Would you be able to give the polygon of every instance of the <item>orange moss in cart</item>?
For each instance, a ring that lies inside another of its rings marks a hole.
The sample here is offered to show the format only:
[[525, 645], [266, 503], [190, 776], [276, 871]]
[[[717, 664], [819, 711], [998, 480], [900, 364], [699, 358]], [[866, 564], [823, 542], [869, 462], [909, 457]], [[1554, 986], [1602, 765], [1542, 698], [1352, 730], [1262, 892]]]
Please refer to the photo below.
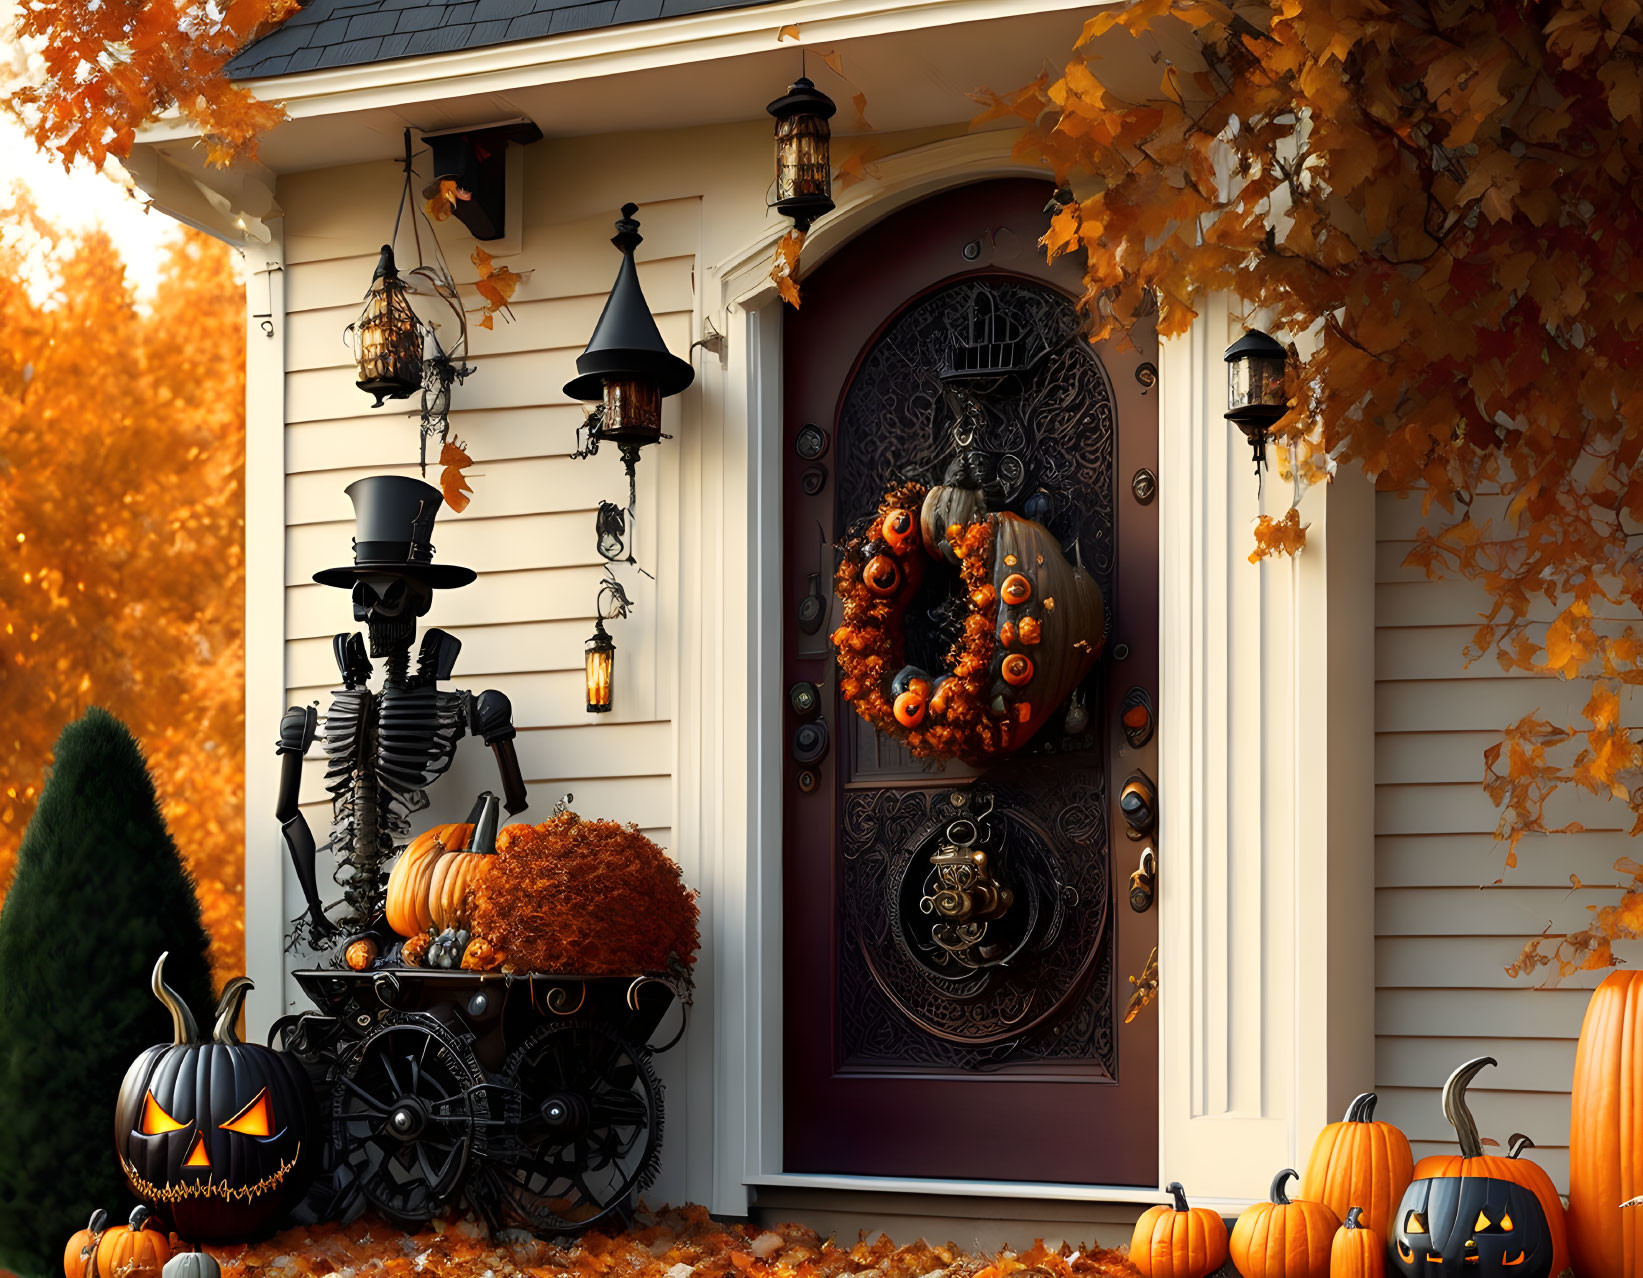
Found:
[[539, 971], [596, 975], [667, 971], [672, 960], [693, 964], [699, 944], [699, 914], [694, 893], [684, 885], [678, 866], [635, 827], [563, 813], [537, 826], [522, 824], [506, 827], [498, 836], [495, 855], [472, 888], [473, 931], [503, 955], [502, 971]]

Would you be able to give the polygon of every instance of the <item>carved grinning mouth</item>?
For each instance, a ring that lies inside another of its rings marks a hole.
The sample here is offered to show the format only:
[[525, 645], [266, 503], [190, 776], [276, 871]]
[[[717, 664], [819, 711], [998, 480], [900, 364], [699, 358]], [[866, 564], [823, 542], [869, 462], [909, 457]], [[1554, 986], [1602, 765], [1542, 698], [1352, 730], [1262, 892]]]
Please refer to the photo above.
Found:
[[157, 1186], [140, 1176], [126, 1159], [121, 1158], [122, 1166], [138, 1197], [157, 1202], [172, 1204], [191, 1198], [210, 1198], [225, 1201], [249, 1201], [278, 1187], [296, 1165], [301, 1150], [300, 1143], [291, 1158], [283, 1161], [277, 1169], [256, 1183], [245, 1186], [232, 1186], [209, 1177], [203, 1181]]

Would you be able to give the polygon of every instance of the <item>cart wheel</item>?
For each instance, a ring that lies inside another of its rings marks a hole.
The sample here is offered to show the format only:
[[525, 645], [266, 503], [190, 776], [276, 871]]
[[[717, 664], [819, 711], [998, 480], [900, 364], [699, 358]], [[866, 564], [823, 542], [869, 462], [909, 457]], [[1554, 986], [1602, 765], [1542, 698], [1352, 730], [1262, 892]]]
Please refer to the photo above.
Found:
[[565, 1021], [539, 1027], [506, 1061], [498, 1081], [507, 1091], [507, 1125], [519, 1140], [512, 1157], [489, 1159], [485, 1176], [504, 1216], [540, 1234], [578, 1233], [630, 1211], [635, 1196], [651, 1183], [658, 1166], [662, 1129], [662, 1087], [649, 1062], [649, 1053], [602, 1025], [583, 1021]]
[[490, 1117], [484, 1091], [485, 1075], [467, 1043], [425, 1013], [390, 1016], [342, 1055], [333, 1094], [333, 1139], [339, 1164], [372, 1208], [400, 1225], [414, 1227], [427, 1221], [453, 1200], [469, 1160], [483, 1142], [483, 1126]]

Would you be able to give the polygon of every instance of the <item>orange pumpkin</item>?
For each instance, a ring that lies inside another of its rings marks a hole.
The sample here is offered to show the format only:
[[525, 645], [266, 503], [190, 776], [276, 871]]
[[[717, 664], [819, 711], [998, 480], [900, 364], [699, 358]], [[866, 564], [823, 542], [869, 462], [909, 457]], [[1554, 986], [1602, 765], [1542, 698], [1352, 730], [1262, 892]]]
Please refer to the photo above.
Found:
[[1166, 1187], [1173, 1199], [1172, 1204], [1154, 1206], [1143, 1213], [1135, 1226], [1129, 1252], [1129, 1259], [1145, 1278], [1205, 1278], [1223, 1265], [1228, 1258], [1228, 1231], [1219, 1213], [1207, 1208], [1190, 1208], [1181, 1183], [1173, 1182]]
[[1344, 1216], [1352, 1206], [1360, 1207], [1367, 1229], [1385, 1239], [1398, 1205], [1414, 1174], [1412, 1152], [1406, 1136], [1393, 1124], [1373, 1119], [1377, 1096], [1369, 1091], [1354, 1098], [1341, 1122], [1328, 1124], [1320, 1133], [1309, 1156], [1300, 1190], [1302, 1197], [1327, 1204], [1338, 1216]]
[[1361, 1207], [1353, 1206], [1348, 1209], [1345, 1220], [1332, 1241], [1329, 1268], [1330, 1278], [1383, 1278], [1386, 1268], [1386, 1235], [1367, 1225]]
[[91, 1258], [106, 1224], [107, 1212], [98, 1208], [91, 1216], [87, 1226], [72, 1235], [65, 1247], [63, 1261], [65, 1278], [85, 1278]]
[[489, 854], [477, 851], [452, 850], [437, 858], [429, 892], [429, 908], [434, 928], [439, 931], [466, 927], [469, 920], [468, 893], [489, 861]]
[[[1560, 1278], [1571, 1265], [1565, 1214], [1561, 1198], [1548, 1174], [1537, 1163], [1517, 1156], [1484, 1155], [1477, 1124], [1465, 1100], [1466, 1087], [1483, 1068], [1498, 1065], [1494, 1058], [1480, 1056], [1458, 1067], [1446, 1082], [1443, 1092], [1443, 1111], [1456, 1132], [1461, 1154], [1424, 1157], [1414, 1168], [1413, 1179], [1464, 1177], [1488, 1177], [1516, 1183], [1533, 1193], [1542, 1206], [1553, 1243], [1552, 1278]], [[1606, 1277], [1610, 1271], [1594, 1268], [1583, 1272]]]
[[451, 852], [460, 852], [469, 845], [475, 826], [465, 823], [452, 823], [433, 827], [415, 837], [396, 860], [390, 872], [387, 890], [386, 913], [388, 925], [399, 935], [410, 937], [426, 931], [433, 926], [430, 893], [439, 858]]
[[172, 1253], [168, 1234], [154, 1225], [155, 1219], [147, 1207], [139, 1205], [132, 1212], [127, 1225], [108, 1228], [102, 1232], [93, 1255], [93, 1264], [98, 1278], [114, 1278], [124, 1269], [128, 1278], [157, 1278]]
[[1239, 1217], [1229, 1240], [1230, 1257], [1243, 1278], [1329, 1278], [1332, 1239], [1341, 1222], [1332, 1209], [1323, 1203], [1309, 1200], [1290, 1200], [1285, 1191], [1286, 1182], [1298, 1174], [1291, 1168], [1279, 1172], [1272, 1182], [1269, 1202], [1254, 1204]]
[[1620, 1205], [1643, 1194], [1643, 1054], [1637, 1039], [1643, 1031], [1643, 971], [1618, 970], [1606, 977], [1591, 996], [1580, 1034], [1574, 1068], [1571, 1106], [1569, 1211], [1567, 1221], [1571, 1261], [1577, 1273], [1602, 1278], [1643, 1278], [1643, 1213]]

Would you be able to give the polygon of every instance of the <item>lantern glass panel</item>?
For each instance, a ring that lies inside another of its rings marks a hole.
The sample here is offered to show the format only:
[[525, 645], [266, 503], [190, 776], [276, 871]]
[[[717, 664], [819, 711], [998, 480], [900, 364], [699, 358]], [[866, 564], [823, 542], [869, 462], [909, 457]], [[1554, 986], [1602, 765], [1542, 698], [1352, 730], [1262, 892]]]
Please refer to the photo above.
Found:
[[1285, 379], [1286, 361], [1281, 354], [1250, 354], [1228, 361], [1228, 416], [1240, 410], [1256, 407], [1286, 409], [1288, 401]]
[[776, 206], [795, 199], [808, 200], [816, 197], [831, 198], [830, 126], [826, 118], [810, 114], [797, 114], [778, 119], [775, 127], [777, 167]]
[[659, 386], [651, 381], [634, 378], [611, 378], [604, 382], [604, 412], [599, 434], [601, 438], [622, 443], [647, 444], [657, 442], [661, 436], [662, 396]]
[[588, 641], [585, 662], [586, 696], [586, 708], [589, 713], [605, 713], [611, 711], [613, 703], [613, 683], [615, 648], [608, 636], [598, 634]]
[[421, 387], [423, 334], [403, 283], [397, 278], [384, 278], [375, 283], [368, 297], [364, 313], [356, 325], [358, 381], [362, 388], [381, 395], [398, 398], [407, 396]]

